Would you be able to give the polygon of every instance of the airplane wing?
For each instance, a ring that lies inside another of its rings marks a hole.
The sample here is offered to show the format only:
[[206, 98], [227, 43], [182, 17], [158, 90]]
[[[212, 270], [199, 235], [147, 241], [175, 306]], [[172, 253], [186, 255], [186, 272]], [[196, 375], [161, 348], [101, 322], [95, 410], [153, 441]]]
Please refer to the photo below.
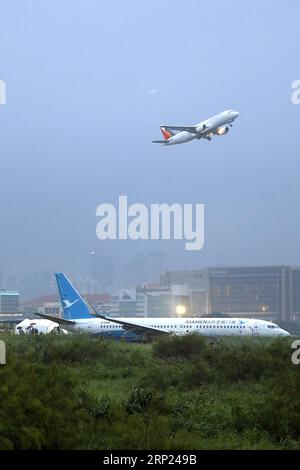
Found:
[[154, 336], [161, 335], [169, 335], [170, 333], [171, 332], [152, 327], [148, 326], [140, 325], [124, 320], [108, 317], [104, 315], [100, 314], [93, 309], [96, 316], [107, 321], [108, 321], [119, 324], [123, 327], [123, 329], [131, 332], [137, 334], [146, 334]]
[[42, 318], [47, 319], [54, 322], [59, 324], [62, 325], [75, 325], [75, 321], [68, 320], [55, 317], [53, 317], [53, 316], [40, 313], [38, 313], [36, 312], [35, 314]]
[[107, 317], [104, 313], [100, 314], [91, 303], [87, 298], [86, 300], [90, 307], [92, 311], [91, 312], [93, 315], [104, 320], [119, 324], [123, 327], [123, 329], [131, 332], [137, 334], [149, 334], [153, 335], [166, 334], [170, 334], [168, 333], [170, 332], [151, 327], [138, 325], [134, 323], [123, 320]]
[[187, 131], [191, 133], [197, 133], [196, 128], [195, 126], [172, 126], [164, 125], [159, 127], [163, 127], [167, 129], [174, 130], [183, 131]]

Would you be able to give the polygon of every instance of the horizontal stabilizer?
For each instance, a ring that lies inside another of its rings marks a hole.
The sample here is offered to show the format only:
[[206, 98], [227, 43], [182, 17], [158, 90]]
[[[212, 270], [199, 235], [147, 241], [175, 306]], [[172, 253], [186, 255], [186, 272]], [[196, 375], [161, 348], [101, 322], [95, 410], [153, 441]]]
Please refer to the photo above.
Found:
[[157, 143], [166, 145], [168, 141], [166, 140], [154, 140], [156, 141], [152, 141], [152, 143]]
[[46, 319], [52, 321], [61, 325], [75, 325], [75, 321], [68, 320], [59, 318], [53, 316], [40, 313], [38, 313], [36, 312], [35, 314], [44, 319]]
[[167, 125], [169, 126], [161, 126], [161, 127], [172, 130], [182, 131], [186, 131], [192, 133], [197, 133], [196, 127], [194, 126], [171, 126]]

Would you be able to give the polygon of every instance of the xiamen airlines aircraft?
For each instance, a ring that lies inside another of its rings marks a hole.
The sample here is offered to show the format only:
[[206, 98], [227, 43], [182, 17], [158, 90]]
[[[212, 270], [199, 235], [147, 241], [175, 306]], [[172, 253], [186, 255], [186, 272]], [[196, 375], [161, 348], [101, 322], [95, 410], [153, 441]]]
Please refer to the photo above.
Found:
[[[162, 125], [160, 128], [164, 138], [164, 140], [153, 141], [153, 143], [159, 143], [163, 145], [174, 145], [188, 142], [195, 139], [206, 139], [210, 141], [213, 135], [218, 135], [218, 136], [227, 134], [234, 120], [239, 116], [239, 112], [232, 110], [226, 110], [212, 117], [193, 126], [178, 126]], [[176, 133], [173, 131], [179, 131]]]
[[[183, 335], [195, 332], [202, 335], [215, 337], [220, 336], [289, 336], [288, 332], [282, 329], [277, 325], [268, 321], [252, 319], [228, 318], [125, 318], [113, 319], [97, 312], [91, 307], [95, 313], [92, 315], [86, 303], [71, 283], [63, 273], [55, 274], [64, 312], [64, 319], [54, 319], [65, 329], [72, 332], [78, 332], [115, 338], [130, 341], [138, 341], [148, 339], [162, 335]], [[38, 315], [49, 320], [53, 320], [52, 316], [41, 314]]]

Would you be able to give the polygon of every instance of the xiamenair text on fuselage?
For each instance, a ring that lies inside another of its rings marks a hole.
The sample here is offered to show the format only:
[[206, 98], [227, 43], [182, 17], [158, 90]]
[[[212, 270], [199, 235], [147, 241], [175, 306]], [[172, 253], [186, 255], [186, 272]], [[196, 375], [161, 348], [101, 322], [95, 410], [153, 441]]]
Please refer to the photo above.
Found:
[[239, 116], [239, 112], [232, 110], [226, 110], [210, 118], [192, 126], [181, 126], [161, 125], [160, 128], [164, 138], [164, 140], [156, 140], [152, 143], [159, 143], [163, 145], [172, 145], [184, 143], [197, 139], [197, 140], [202, 139], [211, 140], [212, 136], [216, 135], [219, 136], [227, 134], [234, 120]]

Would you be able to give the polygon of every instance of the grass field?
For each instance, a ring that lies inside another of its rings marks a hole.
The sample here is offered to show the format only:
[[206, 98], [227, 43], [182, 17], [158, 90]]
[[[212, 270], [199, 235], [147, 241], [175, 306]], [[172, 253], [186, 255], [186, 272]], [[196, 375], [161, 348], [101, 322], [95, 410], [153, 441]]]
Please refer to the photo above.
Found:
[[300, 449], [300, 367], [292, 364], [291, 339], [268, 341], [231, 339], [219, 342], [204, 339], [194, 335], [164, 338], [151, 344], [131, 344], [82, 336], [25, 336], [1, 335], [7, 346], [7, 364], [0, 367], [0, 449], [232, 449]]

